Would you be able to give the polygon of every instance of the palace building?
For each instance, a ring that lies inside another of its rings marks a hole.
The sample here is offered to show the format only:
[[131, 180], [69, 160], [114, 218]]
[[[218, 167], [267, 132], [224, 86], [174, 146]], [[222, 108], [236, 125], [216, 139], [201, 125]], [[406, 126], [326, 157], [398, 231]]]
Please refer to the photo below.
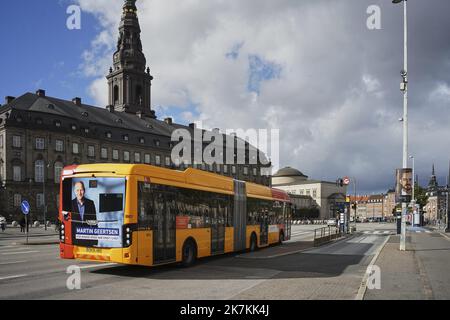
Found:
[[[113, 56], [113, 64], [106, 78], [109, 86], [109, 105], [102, 108], [84, 104], [78, 97], [70, 101], [48, 96], [44, 89], [33, 93], [26, 93], [19, 97], [6, 97], [4, 105], [0, 107], [0, 214], [10, 219], [17, 219], [21, 214], [20, 205], [25, 198], [30, 203], [32, 218], [42, 221], [45, 209], [47, 220], [56, 220], [58, 209], [59, 181], [62, 170], [67, 165], [87, 163], [131, 163], [140, 163], [166, 167], [182, 170], [189, 166], [247, 181], [270, 186], [270, 177], [263, 174], [270, 165], [263, 155], [252, 159], [249, 150], [254, 147], [244, 142], [245, 150], [239, 147], [241, 140], [235, 136], [231, 139], [234, 143], [232, 153], [245, 152], [245, 164], [204, 163], [172, 163], [171, 152], [175, 144], [171, 140], [172, 133], [178, 129], [187, 129], [194, 137], [195, 125], [191, 124], [187, 126], [174, 123], [171, 118], [159, 120], [152, 109], [151, 94], [152, 77], [143, 51], [140, 37], [141, 31], [137, 14], [136, 0], [126, 0], [123, 7], [117, 49]], [[230, 147], [224, 143], [223, 152], [224, 159]], [[230, 136], [220, 135], [225, 141]], [[207, 132], [201, 129], [201, 134]], [[203, 150], [206, 145], [202, 142]]]

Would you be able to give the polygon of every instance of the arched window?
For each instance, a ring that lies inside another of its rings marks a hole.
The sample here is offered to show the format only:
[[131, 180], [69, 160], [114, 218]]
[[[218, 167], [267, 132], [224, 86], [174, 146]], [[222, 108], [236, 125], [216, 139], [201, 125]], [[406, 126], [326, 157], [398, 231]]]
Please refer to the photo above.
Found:
[[115, 84], [113, 91], [113, 100], [114, 104], [117, 104], [119, 100], [119, 87], [116, 85]]
[[63, 163], [58, 161], [59, 162], [55, 162], [54, 171], [54, 180], [56, 184], [59, 184], [60, 182], [61, 172], [62, 174], [63, 168]]
[[137, 85], [136, 88], [136, 94], [135, 99], [136, 97], [136, 103], [141, 104], [142, 98], [142, 87], [139, 85]]
[[44, 182], [44, 161], [42, 160], [37, 160], [35, 163], [35, 182]]

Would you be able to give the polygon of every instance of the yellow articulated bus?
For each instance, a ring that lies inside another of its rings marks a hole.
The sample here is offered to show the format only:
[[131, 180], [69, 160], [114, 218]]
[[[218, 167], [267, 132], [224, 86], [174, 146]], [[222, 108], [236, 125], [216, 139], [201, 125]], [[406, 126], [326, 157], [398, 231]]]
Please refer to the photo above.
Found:
[[270, 188], [191, 168], [181, 171], [147, 165], [131, 164], [89, 164], [64, 168], [61, 181], [59, 218], [61, 222], [60, 235], [60, 258], [113, 262], [124, 264], [150, 266], [180, 262], [186, 266], [192, 265], [197, 258], [265, 247], [275, 243], [280, 243], [290, 238], [291, 201], [284, 191]]

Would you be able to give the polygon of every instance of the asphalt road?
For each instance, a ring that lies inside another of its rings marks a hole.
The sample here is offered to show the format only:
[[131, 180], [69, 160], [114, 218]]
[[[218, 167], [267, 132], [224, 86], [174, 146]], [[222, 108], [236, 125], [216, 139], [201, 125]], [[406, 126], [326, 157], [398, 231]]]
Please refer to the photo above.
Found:
[[[394, 232], [395, 224], [375, 224], [360, 225], [360, 229], [367, 232], [332, 244], [299, 252], [298, 248], [312, 239], [313, 230], [319, 226], [292, 226], [292, 240], [284, 245], [261, 250], [257, 254], [249, 253], [234, 254], [200, 260], [195, 266], [187, 269], [176, 266], [149, 268], [93, 263], [59, 259], [58, 245], [23, 245], [23, 237], [9, 233], [5, 235], [0, 234], [0, 299], [127, 299], [198, 300], [213, 299], [224, 300], [247, 299], [354, 299], [357, 293], [368, 264], [388, 234], [383, 231]], [[70, 290], [67, 286], [67, 281], [72, 274], [67, 274], [67, 268], [73, 265], [81, 267], [81, 289]], [[57, 235], [33, 237], [31, 242], [43, 242], [57, 239]]]

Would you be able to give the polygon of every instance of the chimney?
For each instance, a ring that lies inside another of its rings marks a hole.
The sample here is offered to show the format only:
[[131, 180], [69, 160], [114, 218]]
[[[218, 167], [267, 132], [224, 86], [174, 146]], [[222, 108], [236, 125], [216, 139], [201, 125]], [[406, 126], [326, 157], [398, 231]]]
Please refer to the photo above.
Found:
[[115, 106], [109, 105], [107, 106], [106, 107], [106, 108], [110, 113], [114, 113], [115, 110], [114, 107]]
[[45, 90], [40, 89], [36, 91], [36, 95], [40, 97], [45, 97], [46, 95], [46, 94]]
[[172, 125], [173, 121], [172, 118], [169, 117], [169, 118], [164, 119], [164, 122], [169, 125]]
[[75, 105], [80, 106], [81, 106], [81, 98], [77, 97], [73, 99], [72, 100], [72, 101]]
[[5, 99], [5, 104], [9, 104], [10, 103], [17, 98], [10, 96], [6, 96]]

